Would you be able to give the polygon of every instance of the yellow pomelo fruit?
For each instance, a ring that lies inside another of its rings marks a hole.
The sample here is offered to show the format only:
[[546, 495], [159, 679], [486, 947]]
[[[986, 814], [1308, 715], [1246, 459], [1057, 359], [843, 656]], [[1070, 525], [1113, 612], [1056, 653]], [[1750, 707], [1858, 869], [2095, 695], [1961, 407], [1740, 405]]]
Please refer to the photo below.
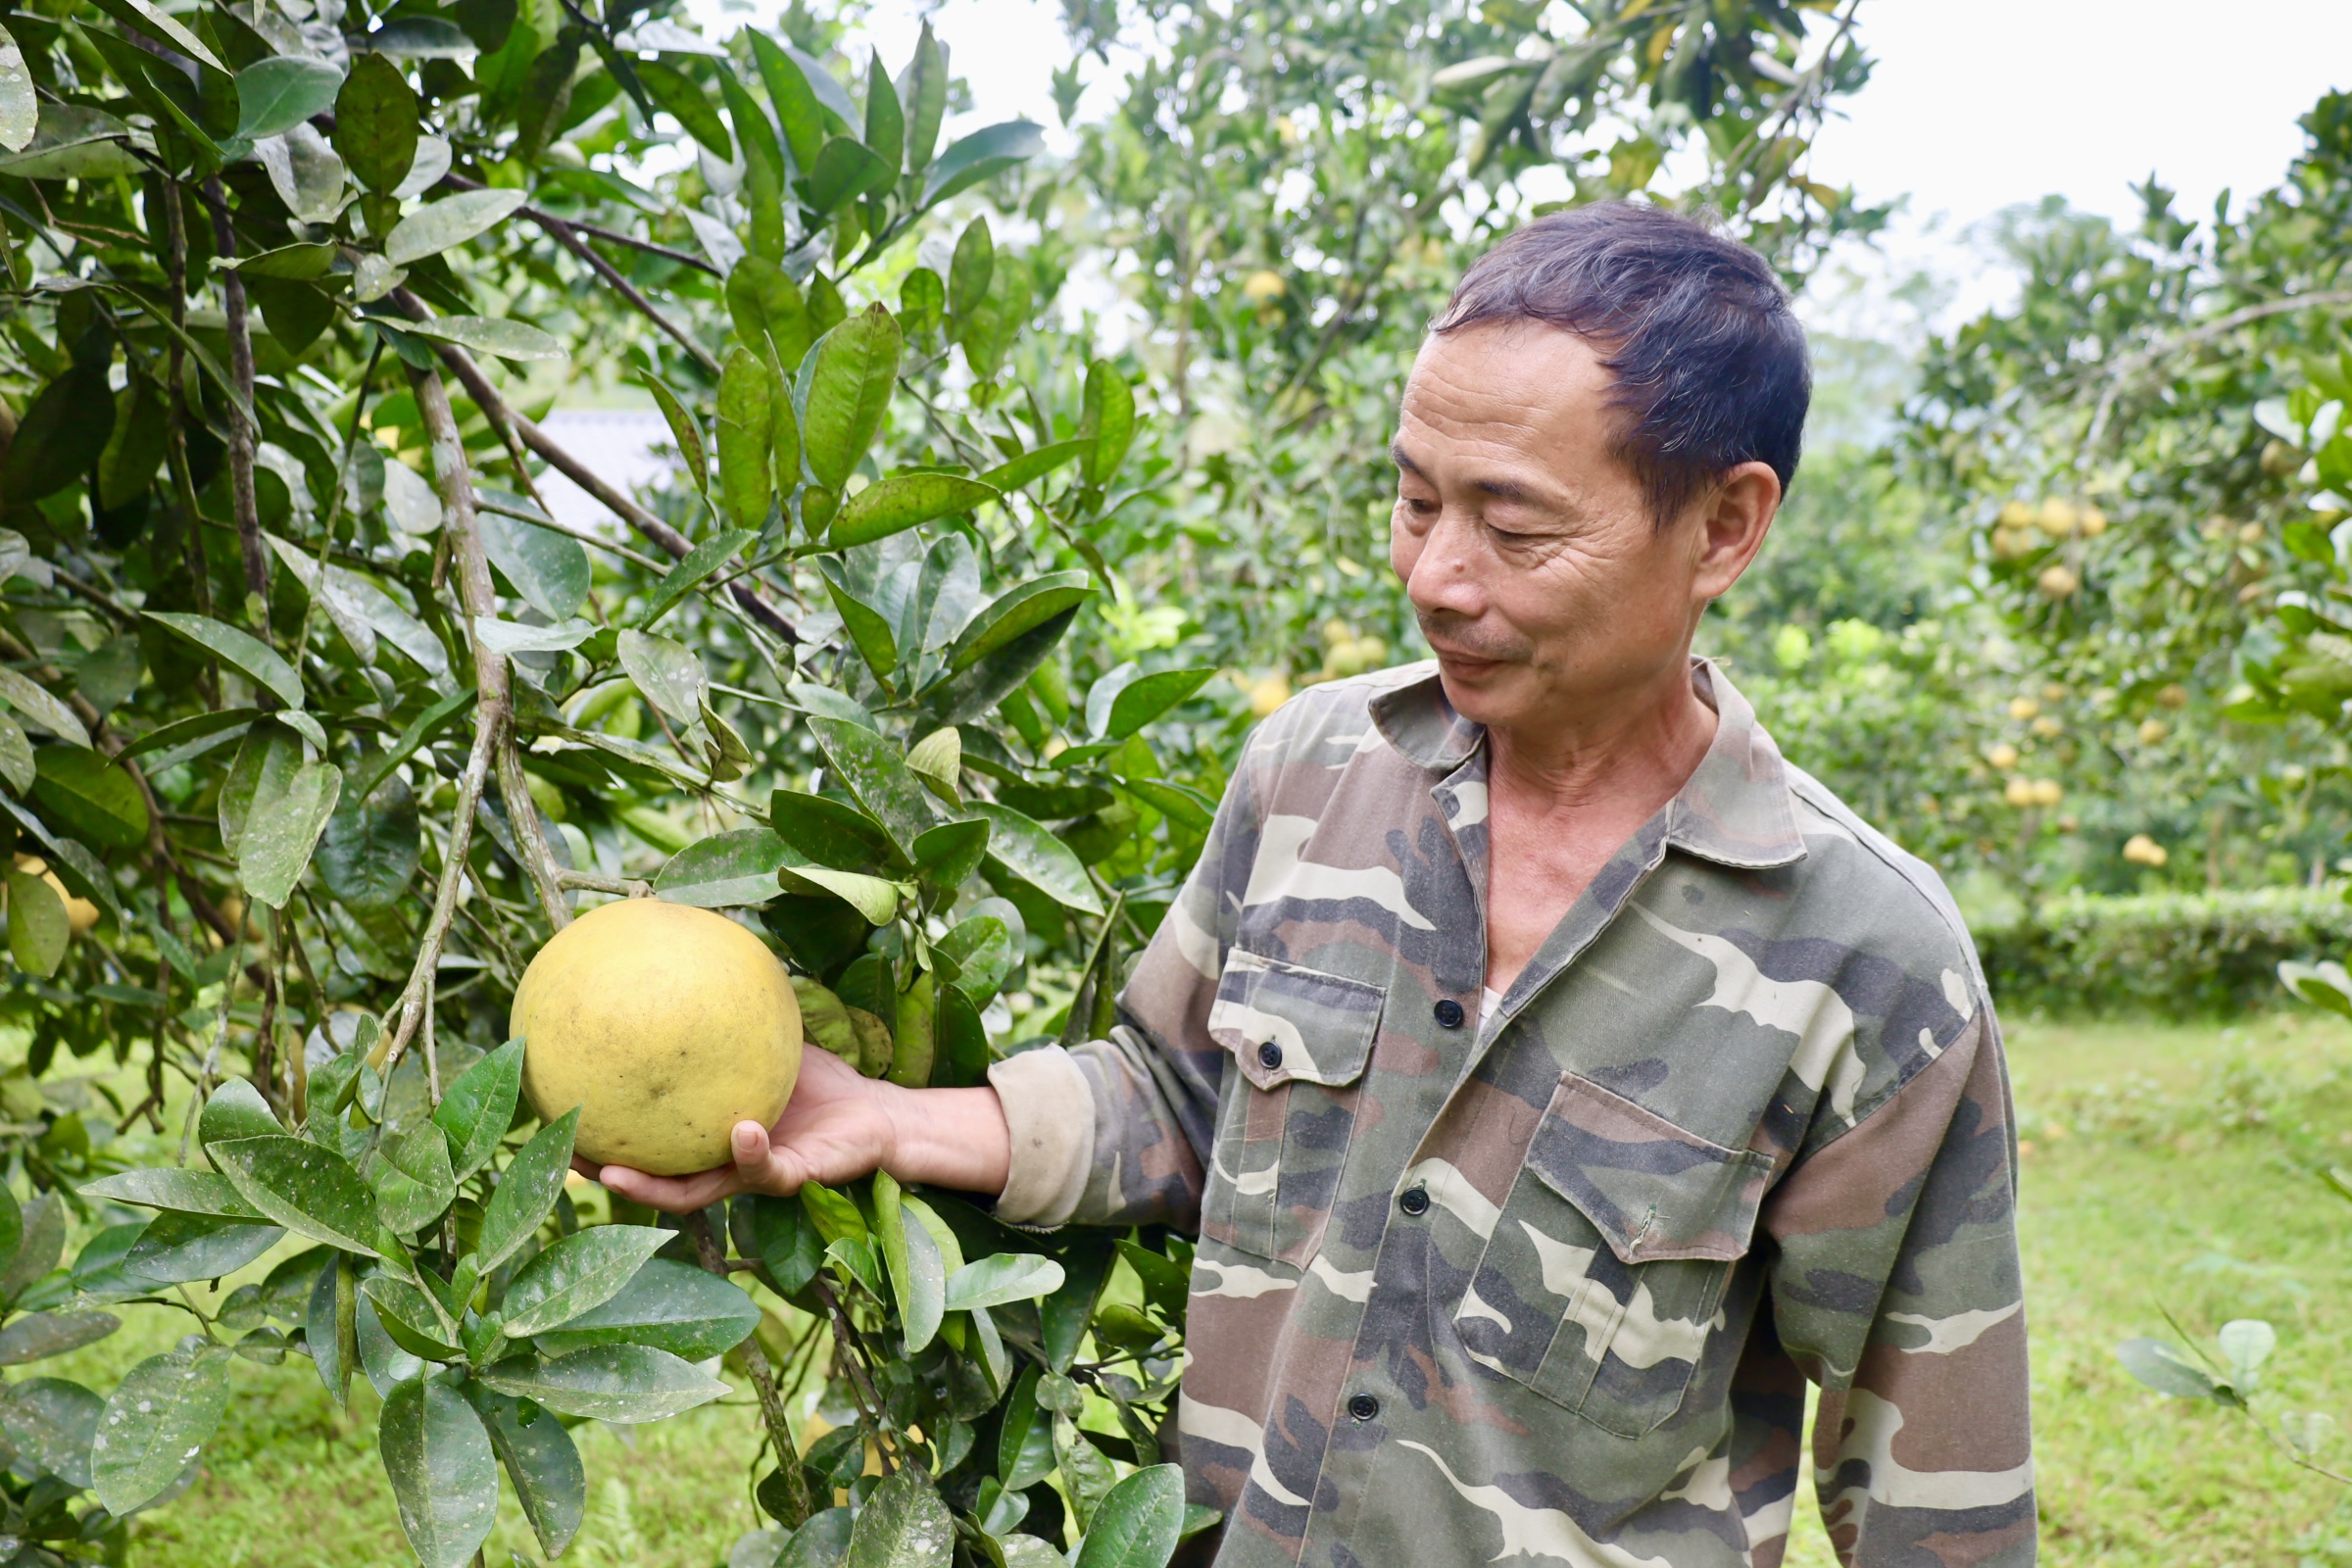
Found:
[[587, 1158], [670, 1176], [707, 1169], [729, 1161], [731, 1129], [741, 1119], [770, 1125], [780, 1116], [797, 1080], [804, 1044], [800, 1010], [785, 968], [750, 931], [711, 911], [653, 899], [629, 899], [593, 908], [546, 944], [529, 964], [514, 998], [510, 1032], [526, 1040], [522, 1087], [543, 1120], [581, 1107], [574, 1148]]

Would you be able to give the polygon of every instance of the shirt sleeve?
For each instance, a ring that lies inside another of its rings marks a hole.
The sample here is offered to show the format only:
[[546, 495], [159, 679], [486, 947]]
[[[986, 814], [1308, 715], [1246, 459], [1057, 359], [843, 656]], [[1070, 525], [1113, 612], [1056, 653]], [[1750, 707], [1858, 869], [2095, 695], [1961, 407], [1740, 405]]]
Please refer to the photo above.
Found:
[[1769, 1198], [1763, 1220], [1779, 1250], [1770, 1272], [1774, 1322], [1782, 1344], [1822, 1390], [1812, 1442], [1820, 1512], [1841, 1562], [1855, 1568], [1901, 1564], [2031, 1565], [2036, 1553], [2026, 1335], [2015, 1215], [2014, 1121], [1997, 1024], [1982, 997], [1976, 1015], [1940, 1054], [1852, 1128], [1805, 1158]]
[[1226, 953], [1234, 938], [1256, 834], [1245, 804], [1248, 759], [1222, 803], [1204, 851], [1139, 961], [1118, 1003], [1119, 1022], [1107, 1037], [1066, 1051], [1051, 1046], [1004, 1058], [989, 1069], [1012, 1134], [1011, 1173], [995, 1212], [1008, 1222], [1027, 1225], [1165, 1223], [1187, 1231], [1197, 1229], [1219, 1099], [1230, 1054], [1211, 1040], [1207, 1025]]

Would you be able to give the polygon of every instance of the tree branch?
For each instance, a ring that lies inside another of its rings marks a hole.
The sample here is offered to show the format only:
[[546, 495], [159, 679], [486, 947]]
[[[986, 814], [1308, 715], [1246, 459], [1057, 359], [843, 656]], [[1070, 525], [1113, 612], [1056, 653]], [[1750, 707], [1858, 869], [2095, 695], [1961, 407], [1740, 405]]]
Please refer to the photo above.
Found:
[[[525, 445], [675, 560], [687, 555], [693, 546], [682, 533], [629, 499], [507, 403], [473, 360], [457, 346], [436, 342], [433, 346], [488, 417], [507, 420]], [[802, 641], [797, 627], [763, 597], [745, 584], [736, 583], [727, 591], [748, 616], [790, 644]], [[412, 292], [395, 289], [390, 298], [413, 319], [428, 319], [430, 313]]]
[[[268, 571], [255, 489], [254, 461], [259, 432], [249, 427], [240, 412], [231, 410], [229, 455], [234, 512], [251, 612], [268, 638]], [[255, 378], [247, 298], [241, 274], [233, 267], [223, 270], [222, 285], [232, 382], [246, 406], [252, 406]], [[224, 260], [236, 259], [235, 239], [220, 180], [217, 176], [206, 181], [203, 192], [213, 220], [217, 253]]]

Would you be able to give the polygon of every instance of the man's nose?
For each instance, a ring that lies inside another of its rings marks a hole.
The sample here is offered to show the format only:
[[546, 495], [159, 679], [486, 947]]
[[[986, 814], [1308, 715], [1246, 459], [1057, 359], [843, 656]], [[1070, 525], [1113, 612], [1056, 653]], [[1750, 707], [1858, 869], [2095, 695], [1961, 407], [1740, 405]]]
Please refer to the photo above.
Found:
[[1483, 576], [1484, 552], [1478, 550], [1476, 523], [1446, 509], [1429, 531], [1405, 585], [1410, 602], [1421, 613], [1447, 613], [1474, 618], [1485, 610], [1487, 597]]

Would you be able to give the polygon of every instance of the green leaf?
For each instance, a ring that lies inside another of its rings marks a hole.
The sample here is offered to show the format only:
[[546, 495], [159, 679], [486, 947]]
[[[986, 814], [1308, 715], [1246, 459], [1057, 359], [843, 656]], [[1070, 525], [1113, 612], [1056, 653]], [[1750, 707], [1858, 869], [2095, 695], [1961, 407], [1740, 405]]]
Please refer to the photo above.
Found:
[[721, 373], [717, 404], [717, 463], [726, 513], [740, 530], [755, 532], [763, 526], [769, 513], [773, 490], [770, 472], [771, 400], [776, 391], [763, 359], [740, 345], [729, 354]]
[[144, 799], [126, 771], [113, 766], [95, 751], [49, 745], [36, 750], [32, 798], [54, 821], [78, 838], [109, 848], [131, 850], [146, 844], [150, 819]]
[[86, 731], [70, 707], [17, 670], [0, 664], [0, 697], [31, 725], [74, 746], [89, 749], [90, 741]]
[[880, 430], [893, 392], [902, 346], [899, 324], [878, 302], [834, 328], [817, 344], [802, 421], [808, 465], [818, 482], [839, 493]]
[[988, 604], [965, 625], [946, 652], [946, 668], [959, 672], [1073, 609], [1095, 591], [1091, 578], [1081, 570], [1048, 574], [1017, 585]]
[[1049, 1257], [1028, 1253], [1000, 1253], [968, 1263], [948, 1279], [946, 1286], [946, 1309], [959, 1310], [1005, 1305], [1016, 1301], [1041, 1299], [1061, 1289], [1066, 1279], [1061, 1265]]
[[108, 1312], [86, 1311], [37, 1312], [12, 1319], [0, 1332], [0, 1366], [20, 1365], [60, 1355], [109, 1337], [121, 1327], [121, 1319]]
[[907, 68], [903, 97], [906, 109], [906, 168], [920, 174], [932, 160], [947, 102], [949, 75], [946, 59], [926, 18]]
[[1053, 1422], [1053, 1439], [1057, 1463], [1081, 1529], [1091, 1532], [1097, 1514], [1116, 1485], [1117, 1477], [1108, 1458], [1080, 1431], [1073, 1417], [1057, 1413]]
[[[206, 1216], [167, 1213], [150, 1222], [116, 1263], [115, 1272], [127, 1294], [144, 1294], [162, 1286], [222, 1277], [256, 1260], [285, 1236], [277, 1226]], [[93, 1274], [81, 1279], [82, 1288], [95, 1296], [101, 1292], [100, 1276]]]
[[700, 716], [701, 704], [708, 689], [708, 677], [698, 655], [681, 642], [630, 628], [621, 630], [616, 641], [616, 654], [624, 670], [647, 699], [681, 725], [692, 725]]
[[248, 142], [283, 133], [335, 106], [344, 78], [342, 73], [325, 61], [306, 56], [277, 56], [258, 62], [236, 74], [235, 84], [241, 114], [235, 135]]
[[940, 155], [928, 170], [920, 204], [927, 209], [1044, 151], [1043, 127], [1025, 120], [1001, 122], [960, 138]]
[[956, 988], [983, 1004], [999, 991], [1021, 958], [1006, 921], [995, 914], [974, 913], [963, 920], [932, 946], [935, 955], [949, 961]]
[[901, 856], [910, 861], [912, 843], [937, 822], [921, 784], [906, 766], [895, 744], [872, 731], [839, 719], [811, 716], [806, 724], [823, 749], [835, 776], [856, 798], [868, 814], [883, 825]]
[[251, 1082], [237, 1077], [224, 1082], [210, 1095], [198, 1121], [198, 1140], [209, 1151], [212, 1145], [241, 1139], [281, 1135], [284, 1130]]
[[1180, 1321], [1186, 1306], [1190, 1288], [1189, 1268], [1161, 1253], [1123, 1237], [1116, 1241], [1117, 1251], [1135, 1273], [1143, 1287], [1147, 1301], [1170, 1321]]
[[899, 885], [886, 879], [814, 865], [781, 867], [777, 874], [779, 885], [789, 892], [831, 894], [853, 906], [870, 925], [886, 925], [896, 916], [902, 900]]
[[973, 219], [962, 231], [953, 254], [947, 281], [947, 305], [958, 322], [983, 307], [989, 296], [994, 276], [995, 254], [992, 231], [984, 215]]
[[357, 1281], [350, 1259], [341, 1254], [328, 1252], [310, 1293], [305, 1321], [306, 1344], [324, 1388], [338, 1406], [348, 1402], [348, 1385], [357, 1361]]
[[698, 491], [707, 495], [709, 487], [708, 458], [702, 434], [696, 422], [672, 388], [662, 379], [649, 370], [640, 372], [638, 379], [655, 399], [664, 417], [681, 458], [686, 464]]
[[812, 71], [838, 90], [838, 83], [807, 57], [755, 29], [747, 29], [755, 60], [776, 111], [778, 122], [794, 164], [804, 172], [813, 165], [826, 132], [824, 110], [808, 74]]
[[768, 821], [771, 830], [798, 856], [815, 864], [831, 866], [838, 870], [858, 870], [883, 864], [903, 868], [908, 863], [881, 824], [850, 803], [823, 795], [809, 795], [798, 790], [778, 790], [768, 798]]
[[128, 27], [169, 43], [179, 52], [226, 76], [230, 71], [199, 37], [173, 18], [143, 0], [93, 0], [101, 10]]
[[82, 1184], [76, 1191], [85, 1199], [126, 1203], [183, 1213], [261, 1221], [267, 1216], [239, 1196], [226, 1178], [211, 1171], [171, 1167], [133, 1169]]
[[2224, 1392], [2211, 1376], [2172, 1345], [2149, 1338], [2133, 1338], [2123, 1343], [2117, 1349], [2117, 1357], [2137, 1381], [2156, 1392], [2174, 1396], [2215, 1399], [2224, 1398]]
[[417, 144], [417, 100], [400, 69], [379, 53], [354, 54], [350, 74], [342, 84], [335, 101], [336, 124], [332, 142], [356, 180], [372, 192], [389, 195], [405, 179], [415, 161]]
[[640, 629], [648, 629], [690, 592], [721, 568], [737, 554], [748, 551], [757, 541], [759, 534], [745, 528], [718, 534], [697, 545], [663, 576], [638, 625]]
[[385, 257], [394, 267], [407, 267], [474, 238], [501, 223], [527, 201], [527, 193], [513, 188], [459, 192], [423, 207], [399, 221], [385, 238]]
[[430, 1370], [428, 1363], [398, 1346], [387, 1333], [372, 1299], [354, 1286], [354, 1338], [360, 1365], [379, 1395], [387, 1397], [399, 1385]]
[[650, 1346], [691, 1361], [701, 1361], [740, 1346], [760, 1324], [760, 1308], [744, 1291], [729, 1280], [692, 1265], [655, 1256], [644, 1263], [618, 1293], [601, 1304], [534, 1337], [537, 1348], [552, 1356], [599, 1345], [631, 1344]]
[[1019, 1492], [1046, 1478], [1054, 1467], [1051, 1425], [1036, 1396], [1042, 1371], [1033, 1365], [1024, 1373], [1006, 1402], [999, 1442], [998, 1474], [1005, 1492]]
[[1106, 741], [1123, 739], [1192, 696], [1216, 673], [1215, 667], [1200, 667], [1145, 674], [1130, 664], [1103, 676], [1089, 691], [1086, 713], [1091, 733]]
[[412, 1236], [440, 1217], [457, 1197], [457, 1179], [453, 1170], [449, 1139], [438, 1125], [428, 1121], [385, 1143], [384, 1160], [373, 1175], [378, 1213], [386, 1225], [398, 1235]]
[[487, 1539], [495, 1520], [498, 1495], [496, 1459], [490, 1437], [466, 1397], [442, 1381], [415, 1377], [399, 1385], [388, 1396], [379, 1418], [379, 1452], [394, 1493], [402, 1528], [422, 1568], [463, 1568]]
[[[931, 1231], [918, 1221], [902, 1225], [906, 1259], [906, 1294], [899, 1296], [906, 1352], [911, 1355], [926, 1348], [937, 1335], [944, 1316], [945, 1259]], [[906, 1212], [902, 1219], [913, 1217]]]
[[2278, 1336], [2270, 1323], [2256, 1319], [2234, 1319], [2224, 1324], [2216, 1337], [2224, 1357], [2230, 1365], [2232, 1386], [2241, 1396], [2256, 1388], [2260, 1369], [2276, 1348]]
[[450, 1166], [454, 1180], [465, 1181], [491, 1159], [512, 1120], [518, 1095], [525, 1045], [518, 1037], [482, 1057], [451, 1083], [431, 1118], [447, 1136]]
[[374, 1307], [380, 1328], [402, 1351], [425, 1361], [453, 1361], [463, 1358], [463, 1348], [456, 1345], [422, 1289], [388, 1276], [378, 1275], [363, 1281], [362, 1294]]
[[32, 139], [37, 125], [38, 101], [22, 54], [13, 37], [0, 28], [0, 148], [12, 153], [23, 150]]
[[995, 803], [974, 801], [966, 808], [991, 823], [991, 858], [1065, 907], [1101, 916], [1102, 905], [1083, 863], [1067, 845], [1030, 817]]
[[868, 147], [849, 135], [835, 135], [825, 141], [808, 174], [806, 185], [809, 206], [818, 214], [827, 214], [859, 197], [888, 189], [896, 171]]
[[1007, 490], [1026, 485], [1065, 465], [1088, 455], [1093, 449], [1092, 440], [1075, 438], [1033, 449], [980, 475], [981, 480], [1002, 490]]
[[760, 905], [777, 896], [777, 869], [793, 860], [793, 852], [767, 828], [757, 826], [710, 835], [690, 845], [670, 858], [653, 881], [654, 893], [669, 902], [710, 908]]
[[0, 777], [19, 796], [29, 792], [37, 778], [37, 768], [31, 745], [21, 726], [4, 712], [0, 712]]
[[405, 329], [413, 335], [453, 343], [474, 352], [491, 354], [514, 362], [552, 361], [569, 357], [561, 341], [536, 326], [511, 319], [461, 315], [452, 315], [406, 323]]
[[1106, 485], [1116, 472], [1131, 442], [1136, 425], [1132, 387], [1106, 361], [1097, 360], [1090, 365], [1084, 390], [1080, 430], [1094, 444], [1087, 463], [1087, 481], [1098, 489]]
[[211, 1142], [207, 1152], [240, 1195], [274, 1222], [296, 1233], [346, 1250], [383, 1256], [386, 1242], [371, 1192], [362, 1177], [340, 1154], [305, 1139], [279, 1134]]
[[852, 1199], [818, 1183], [804, 1183], [798, 1196], [801, 1203], [815, 1226], [820, 1237], [827, 1245], [844, 1237], [863, 1241], [869, 1233], [863, 1216]]
[[1116, 1484], [1099, 1505], [1079, 1550], [1074, 1568], [1165, 1568], [1179, 1542], [1185, 1517], [1185, 1484], [1180, 1466], [1160, 1464], [1139, 1469]]
[[164, 724], [125, 746], [114, 759], [119, 762], [231, 730], [241, 730], [264, 715], [258, 708], [230, 708], [215, 711], [199, 713]]
[[944, 282], [938, 273], [926, 267], [916, 267], [908, 271], [901, 286], [900, 303], [900, 318], [904, 333], [919, 341], [927, 341], [943, 324], [946, 295]]
[[672, 1233], [653, 1227], [605, 1224], [562, 1238], [527, 1261], [509, 1288], [502, 1305], [505, 1333], [517, 1340], [556, 1327], [611, 1299], [626, 1285], [639, 1266], [671, 1238]]
[[899, 652], [890, 620], [858, 598], [845, 580], [843, 568], [835, 559], [820, 559], [818, 564], [829, 596], [861, 659], [886, 690], [894, 689], [893, 677], [899, 665]]
[[585, 601], [591, 585], [591, 567], [586, 551], [578, 540], [522, 519], [485, 510], [477, 519], [486, 554], [525, 602], [553, 621], [561, 622], [573, 615]]
[[658, 62], [638, 61], [633, 68], [644, 87], [657, 106], [673, 116], [691, 136], [724, 163], [731, 163], [735, 158], [734, 143], [720, 115], [701, 86], [670, 66]]
[[577, 1532], [585, 1512], [585, 1475], [575, 1446], [558, 1416], [492, 1390], [475, 1380], [467, 1380], [462, 1391], [485, 1428], [544, 1552], [551, 1557], [561, 1556]]
[[957, 889], [978, 866], [988, 848], [989, 828], [985, 822], [965, 821], [942, 824], [923, 833], [910, 848], [916, 870], [932, 885], [941, 889]]
[[882, 1480], [859, 1512], [840, 1568], [949, 1568], [956, 1540], [955, 1520], [931, 1481], [916, 1470], [902, 1470]]
[[651, 1347], [635, 1345], [597, 1346], [550, 1359], [520, 1356], [483, 1369], [476, 1375], [493, 1390], [536, 1402], [555, 1412], [624, 1424], [662, 1420], [723, 1396], [729, 1389], [679, 1357]]
[[229, 1396], [228, 1357], [223, 1350], [209, 1348], [197, 1351], [175, 1350], [151, 1357], [131, 1369], [107, 1400], [90, 1447], [90, 1475], [98, 1499], [113, 1515], [123, 1516], [155, 1499], [175, 1482], [217, 1429]]
[[941, 473], [920, 472], [893, 477], [865, 487], [850, 498], [830, 523], [827, 542], [836, 549], [848, 549], [946, 516], [967, 512], [1003, 498], [996, 487], [977, 480]]
[[500, 1265], [535, 1232], [560, 1198], [570, 1163], [579, 1111], [576, 1106], [541, 1129], [510, 1162], [484, 1212], [476, 1253], [478, 1269], [485, 1275]]
[[70, 919], [63, 901], [44, 879], [11, 866], [6, 870], [8, 945], [11, 956], [20, 968], [44, 978], [54, 974], [63, 960], [71, 934]]
[[730, 1227], [738, 1251], [765, 1267], [768, 1283], [782, 1295], [791, 1295], [804, 1288], [821, 1262], [822, 1242], [800, 1200], [749, 1194], [735, 1199], [730, 1208]]
[[876, 48], [871, 55], [867, 76], [862, 142], [891, 172], [894, 180], [905, 157], [906, 130], [905, 112], [893, 82]]
[[307, 866], [319, 836], [334, 808], [341, 786], [341, 771], [329, 762], [305, 762], [282, 793], [267, 800], [257, 795], [247, 828], [237, 843], [239, 876], [247, 891], [261, 903], [282, 909]]
[[1098, 1233], [1082, 1235], [1060, 1258], [1066, 1275], [1064, 1284], [1042, 1303], [1040, 1315], [1048, 1363], [1057, 1372], [1067, 1372], [1091, 1324], [1115, 1253], [1107, 1239]]
[[[789, 374], [797, 370], [815, 335], [802, 290], [775, 262], [755, 256], [738, 263], [726, 279], [725, 298], [738, 334], [746, 348], [758, 354], [762, 338], [772, 345], [780, 367]], [[779, 477], [797, 483], [797, 464], [791, 473], [780, 473]]]
[[269, 646], [237, 628], [193, 612], [142, 612], [144, 619], [159, 624], [195, 643], [275, 695], [286, 707], [299, 710], [305, 705], [301, 678], [290, 663]]

